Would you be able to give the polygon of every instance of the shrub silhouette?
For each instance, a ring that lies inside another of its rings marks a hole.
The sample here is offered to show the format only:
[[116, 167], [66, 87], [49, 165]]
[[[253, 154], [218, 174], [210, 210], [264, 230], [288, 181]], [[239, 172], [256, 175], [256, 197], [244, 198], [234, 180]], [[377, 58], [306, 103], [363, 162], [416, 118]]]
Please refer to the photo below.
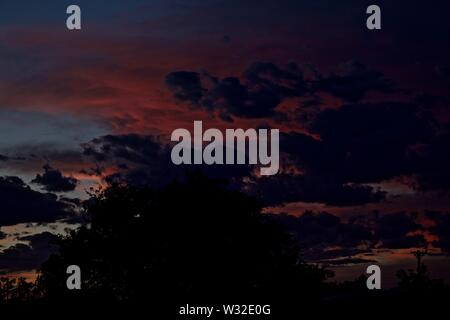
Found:
[[[60, 253], [52, 256], [41, 268], [37, 285], [44, 297], [51, 300], [79, 297], [86, 299], [94, 298], [109, 301], [138, 301], [153, 297], [153, 301], [190, 301], [197, 299], [223, 303], [225, 299], [245, 298], [248, 304], [250, 297], [312, 297], [323, 289], [325, 280], [329, 274], [320, 268], [302, 263], [296, 242], [276, 223], [261, 213], [261, 206], [256, 200], [236, 191], [230, 190], [222, 181], [210, 180], [198, 174], [187, 178], [183, 183], [175, 182], [160, 190], [115, 184], [93, 195], [86, 204], [85, 213], [89, 223], [60, 240]], [[69, 291], [66, 287], [66, 267], [72, 264], [79, 265], [82, 271], [82, 290]]]

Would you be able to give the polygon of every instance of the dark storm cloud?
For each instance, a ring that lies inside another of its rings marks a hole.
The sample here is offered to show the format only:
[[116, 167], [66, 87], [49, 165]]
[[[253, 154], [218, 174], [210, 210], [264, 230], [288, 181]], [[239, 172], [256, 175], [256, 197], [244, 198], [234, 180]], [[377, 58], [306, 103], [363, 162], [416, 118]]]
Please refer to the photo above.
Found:
[[337, 109], [328, 109], [319, 113], [309, 125], [310, 132], [320, 135], [320, 140], [300, 135], [285, 135], [284, 140], [285, 151], [291, 154], [297, 161], [299, 166], [309, 171], [310, 174], [319, 175], [326, 175], [342, 182], [357, 182], [361, 183], [378, 182], [404, 174], [412, 174], [416, 168], [416, 156], [411, 147], [421, 143], [426, 143], [432, 139], [433, 135], [431, 119], [420, 117], [418, 107], [412, 104], [398, 103], [381, 103], [377, 104], [359, 104], [345, 105]]
[[306, 83], [304, 79], [303, 72], [296, 63], [288, 63], [285, 68], [281, 68], [272, 63], [266, 62], [255, 62], [248, 67], [244, 72], [243, 76], [248, 82], [250, 86], [260, 86], [270, 91], [276, 92], [280, 97], [300, 96], [306, 92]]
[[173, 165], [170, 156], [170, 148], [152, 137], [132, 134], [116, 136], [110, 135], [95, 139], [83, 145], [85, 155], [89, 156], [102, 163], [116, 166], [118, 171], [106, 177], [106, 181], [111, 182], [124, 181], [137, 185], [150, 185], [156, 187], [164, 185], [175, 179], [182, 179], [191, 172], [199, 171], [211, 178], [227, 178], [233, 187], [239, 188], [246, 192], [260, 197], [265, 205], [277, 205], [291, 201], [319, 202], [337, 206], [352, 206], [383, 201], [386, 194], [369, 186], [354, 184], [344, 184], [338, 181], [306, 175], [302, 176], [295, 176], [280, 174], [271, 177], [259, 178], [252, 180], [242, 178], [251, 176], [251, 166], [241, 165], [213, 166], [206, 165], [186, 166], [179, 166]]
[[31, 247], [41, 247], [46, 245], [50, 245], [54, 243], [57, 238], [58, 240], [58, 236], [49, 232], [44, 232], [42, 233], [25, 236], [20, 237], [19, 240], [23, 241], [27, 241]]
[[0, 154], [0, 161], [5, 161], [9, 160], [9, 157], [5, 156]]
[[[271, 217], [289, 229], [297, 239], [307, 259], [312, 260], [331, 259], [344, 256], [352, 256], [363, 252], [367, 252], [375, 242], [375, 238], [371, 231], [368, 227], [358, 224], [344, 222], [338, 217], [326, 212], [318, 212], [316, 213], [307, 211], [302, 215], [298, 217], [287, 215], [274, 215]], [[356, 249], [357, 246], [363, 244], [369, 247], [364, 250]], [[346, 247], [346, 249], [328, 249], [334, 247]]]
[[310, 132], [318, 135], [321, 138], [313, 138], [307, 135], [298, 133], [282, 134], [280, 140], [284, 152], [291, 158], [302, 171], [318, 180], [333, 180], [337, 183], [364, 183], [379, 182], [400, 176], [411, 176], [416, 180], [415, 187], [418, 191], [450, 190], [450, 126], [439, 124], [422, 106], [437, 100], [422, 95], [420, 105], [411, 103], [369, 103], [344, 105], [337, 109], [326, 109], [317, 113], [308, 125]]
[[194, 106], [199, 106], [204, 93], [207, 90], [203, 88], [201, 83], [200, 74], [196, 72], [182, 71], [177, 72], [173, 72], [167, 75], [165, 79], [165, 84], [171, 91], [173, 95], [176, 100], [189, 103]]
[[395, 239], [386, 239], [383, 241], [382, 248], [395, 249], [421, 248], [426, 247], [426, 245], [427, 241], [425, 239], [423, 235], [419, 234], [417, 235], [410, 235]]
[[35, 178], [31, 182], [43, 186], [45, 190], [52, 192], [65, 192], [72, 191], [77, 187], [78, 180], [72, 177], [63, 176], [63, 174], [59, 170], [51, 168], [50, 165], [46, 165], [43, 167], [44, 171], [43, 175], [37, 174]]
[[376, 91], [386, 93], [391, 93], [395, 91], [392, 82], [385, 78], [382, 73], [370, 69], [366, 66], [356, 61], [351, 61], [340, 66], [339, 67], [337, 72], [327, 76], [319, 75], [317, 80], [314, 84], [314, 90], [316, 91], [329, 93], [345, 101], [352, 102], [356, 102], [364, 98], [366, 94], [371, 91]]
[[423, 231], [424, 229], [420, 224], [416, 222], [416, 215], [412, 213], [401, 212], [394, 213], [383, 215], [375, 220], [374, 231], [380, 243], [377, 245], [382, 248], [395, 249], [426, 247], [427, 242], [422, 234], [410, 234], [413, 233]]
[[125, 181], [135, 185], [149, 185], [155, 187], [160, 187], [176, 179], [184, 179], [188, 173], [195, 171], [199, 171], [211, 178], [229, 178], [232, 182], [234, 178], [240, 178], [250, 174], [251, 167], [244, 165], [210, 166], [206, 165], [182, 165], [178, 166], [173, 164], [171, 158], [171, 148], [166, 144], [159, 141], [156, 137], [134, 134], [128, 134], [126, 135], [108, 135], [94, 139], [83, 145], [84, 155], [93, 158], [100, 163], [113, 164], [119, 169], [116, 173], [110, 175], [105, 179], [109, 182]]
[[399, 212], [382, 216], [377, 220], [377, 226], [376, 231], [381, 239], [398, 239], [404, 236], [410, 232], [417, 231], [421, 226], [414, 221], [414, 217], [403, 212]]
[[[421, 166], [432, 164], [429, 168], [435, 168], [431, 154], [438, 151], [444, 153], [449, 151], [440, 147], [432, 150], [428, 147], [423, 150], [429, 150], [430, 156], [426, 159], [413, 148], [417, 145], [431, 143], [432, 146], [437, 144], [433, 140], [434, 136], [433, 121], [426, 115], [421, 114], [418, 105], [403, 103], [381, 103], [375, 104], [366, 103], [345, 105], [337, 109], [326, 109], [317, 113], [308, 125], [310, 132], [318, 136], [314, 137], [300, 133], [283, 133], [280, 138], [281, 150], [303, 174], [298, 176], [282, 175], [259, 179], [259, 183], [254, 185], [255, 190], [267, 195], [268, 203], [298, 201], [317, 202], [338, 206], [360, 205], [384, 200], [385, 193], [363, 184], [380, 182], [399, 176], [417, 173]], [[437, 171], [444, 171], [443, 164]]]
[[57, 196], [50, 193], [41, 193], [33, 190], [28, 186], [18, 177], [0, 177], [0, 225], [11, 225], [28, 222], [51, 222], [69, 215], [72, 207], [66, 203], [58, 201]]
[[[93, 157], [98, 161], [102, 161], [106, 159], [120, 159], [142, 164], [146, 164], [150, 160], [156, 160], [167, 153], [167, 146], [157, 141], [155, 137], [136, 134], [127, 134], [125, 135], [107, 135], [94, 139], [89, 142], [82, 145], [84, 155]], [[165, 160], [170, 160], [170, 158]]]
[[[166, 84], [176, 99], [195, 108], [218, 114], [223, 120], [232, 121], [234, 117], [287, 119], [287, 115], [276, 109], [286, 97], [300, 98], [298, 110], [299, 119], [316, 138], [300, 133], [283, 133], [281, 137], [282, 152], [302, 173], [301, 177], [287, 175], [258, 180], [259, 187], [249, 186], [256, 192], [267, 194], [267, 202], [272, 204], [296, 201], [319, 202], [338, 206], [355, 205], [383, 201], [385, 194], [364, 184], [380, 182], [402, 176], [413, 177], [417, 181], [416, 189], [424, 191], [450, 188], [450, 172], [446, 164], [450, 162], [448, 130], [442, 130], [441, 125], [433, 116], [430, 107], [448, 104], [447, 99], [429, 94], [417, 94], [412, 102], [361, 102], [369, 92], [394, 93], [401, 91], [381, 73], [355, 61], [349, 61], [327, 76], [312, 68], [312, 75], [304, 76], [304, 72], [293, 62], [282, 68], [273, 63], [261, 62], [252, 63], [239, 77], [218, 78], [206, 72], [201, 73], [184, 71], [171, 73], [166, 76]], [[329, 93], [350, 104], [345, 104], [335, 109], [323, 108], [321, 93]], [[440, 73], [445, 75], [445, 68], [440, 68]]]
[[207, 73], [202, 73], [183, 71], [169, 73], [165, 79], [165, 84], [172, 93], [175, 99], [182, 102], [187, 102], [191, 107], [205, 110], [210, 112], [217, 111], [223, 120], [232, 121], [232, 117], [259, 118], [282, 116], [275, 110], [284, 98], [303, 96], [307, 91], [306, 84], [303, 77], [303, 73], [295, 63], [288, 64], [284, 69], [272, 63], [266, 62], [256, 62], [249, 66], [244, 72], [241, 78], [235, 77], [228, 77], [220, 79]]
[[107, 181], [111, 182], [119, 180], [123, 180], [133, 184], [158, 186], [162, 185], [175, 178], [178, 169], [172, 164], [168, 147], [163, 144], [158, 142], [154, 137], [135, 134], [128, 134], [126, 135], [108, 135], [96, 138], [82, 145], [84, 155], [93, 159], [97, 162], [106, 164], [115, 165], [118, 169], [125, 168], [107, 177]]
[[436, 136], [433, 141], [420, 149], [420, 159], [419, 157], [420, 164], [416, 172], [417, 188], [422, 191], [435, 190], [450, 190], [450, 125], [443, 132]]
[[441, 249], [448, 254], [450, 253], [450, 213], [446, 212], [433, 212], [429, 211], [431, 212], [427, 212], [428, 217], [434, 221], [435, 225], [430, 228], [430, 232], [435, 235], [438, 236], [438, 240], [433, 241], [433, 245]]
[[260, 177], [255, 183], [248, 186], [250, 193], [261, 196], [264, 204], [271, 206], [291, 202], [313, 202], [322, 203], [332, 206], [353, 206], [371, 203], [377, 203], [385, 199], [385, 193], [368, 186], [353, 184], [342, 184], [337, 181], [323, 177], [314, 177], [307, 175], [297, 175], [297, 176], [281, 174], [271, 177]]
[[[177, 101], [188, 103], [191, 107], [203, 109], [207, 111], [218, 111], [223, 120], [231, 120], [231, 116], [247, 118], [279, 117], [283, 115], [275, 110], [285, 98], [292, 97], [296, 98], [305, 97], [311, 102], [320, 103], [319, 96], [314, 95], [324, 92], [329, 93], [345, 101], [356, 102], [364, 98], [367, 92], [374, 91], [386, 93], [396, 92], [392, 83], [384, 77], [382, 73], [370, 69], [361, 63], [351, 61], [340, 66], [337, 72], [330, 75], [323, 75], [314, 69], [314, 75], [312, 79], [305, 79], [303, 70], [295, 63], [290, 63], [282, 68], [273, 63], [267, 62], [256, 62], [250, 65], [240, 77], [229, 77], [220, 79], [205, 72], [201, 73], [186, 71], [179, 71], [170, 73], [166, 76], [165, 83]], [[312, 101], [309, 97], [316, 97]]]
[[[281, 152], [303, 173], [299, 175], [281, 174], [269, 177], [255, 178], [248, 183], [239, 183], [242, 189], [252, 194], [261, 196], [265, 204], [273, 206], [294, 201], [317, 202], [335, 206], [353, 206], [381, 202], [387, 194], [366, 184], [377, 183], [403, 175], [416, 177], [419, 190], [442, 189], [448, 187], [447, 164], [450, 160], [448, 151], [449, 139], [445, 132], [436, 136], [435, 121], [420, 107], [411, 103], [387, 102], [385, 103], [363, 103], [344, 105], [337, 109], [326, 109], [318, 112], [308, 124], [309, 129], [316, 137], [299, 133], [283, 133], [280, 138]], [[140, 184], [159, 185], [180, 177], [193, 169], [202, 171], [211, 177], [239, 179], [250, 175], [251, 166], [175, 166], [171, 163], [169, 146], [152, 137], [136, 135], [128, 135], [116, 136], [111, 135], [98, 138], [84, 145], [84, 154], [99, 162], [112, 163], [120, 170], [107, 178], [111, 181], [122, 179]], [[250, 78], [255, 83], [268, 81], [263, 76], [259, 66], [256, 71], [249, 67]], [[285, 86], [281, 91], [285, 90], [287, 95], [291, 86]], [[278, 77], [282, 76], [273, 71]]]
[[298, 240], [300, 245], [303, 249], [306, 258], [313, 260], [325, 260], [343, 257], [352, 257], [364, 253], [369, 253], [374, 249], [392, 249], [424, 247], [426, 242], [422, 234], [410, 235], [409, 233], [422, 230], [421, 226], [415, 222], [414, 215], [403, 212], [369, 216], [364, 219], [349, 219], [345, 221], [335, 215], [325, 212], [315, 212], [307, 211], [299, 217], [284, 214], [278, 215], [270, 215], [271, 218], [285, 226]]
[[56, 239], [55, 235], [48, 232], [41, 233], [29, 236], [21, 237], [20, 240], [30, 242], [27, 244], [20, 243], [6, 249], [0, 253], [0, 273], [7, 273], [17, 271], [33, 270], [39, 267], [44, 262], [45, 262], [52, 253], [56, 252], [56, 246], [51, 242]]
[[[257, 62], [249, 66], [240, 77], [231, 77], [220, 79], [209, 74], [183, 71], [170, 73], [166, 78], [166, 84], [178, 101], [187, 102], [191, 107], [217, 113], [223, 120], [232, 121], [233, 117], [288, 119], [286, 115], [275, 109], [287, 97], [302, 98], [298, 110], [301, 122], [318, 138], [296, 133], [284, 133], [281, 138], [282, 151], [304, 173], [302, 177], [285, 177], [282, 183], [278, 177], [269, 182], [274, 185], [295, 187], [297, 198], [306, 201], [316, 200], [332, 205], [354, 205], [382, 201], [384, 195], [361, 184], [376, 183], [401, 176], [416, 176], [419, 190], [448, 188], [448, 170], [444, 163], [448, 161], [448, 148], [442, 148], [448, 142], [446, 136], [442, 135], [436, 139], [437, 123], [429, 111], [430, 105], [445, 104], [445, 100], [427, 94], [417, 95], [413, 103], [401, 102], [358, 103], [371, 91], [390, 93], [398, 92], [390, 80], [386, 79], [381, 72], [377, 72], [358, 62], [352, 61], [341, 66], [338, 71], [329, 75], [322, 75], [317, 71], [313, 71], [313, 76], [306, 79], [298, 66], [292, 63], [283, 68], [271, 63]], [[326, 92], [353, 104], [346, 104], [336, 109], [321, 108], [321, 92]], [[283, 202], [295, 199], [294, 192], [282, 189], [274, 194], [271, 203], [275, 203], [275, 194], [280, 194], [279, 200]]]

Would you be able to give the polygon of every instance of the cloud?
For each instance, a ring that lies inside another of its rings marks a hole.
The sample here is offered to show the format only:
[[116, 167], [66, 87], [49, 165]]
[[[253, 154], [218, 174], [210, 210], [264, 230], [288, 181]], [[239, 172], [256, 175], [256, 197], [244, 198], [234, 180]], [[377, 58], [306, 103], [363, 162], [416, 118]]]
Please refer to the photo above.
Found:
[[433, 241], [434, 246], [442, 249], [446, 254], [450, 253], [450, 213], [446, 212], [427, 212], [428, 217], [434, 221], [436, 224], [429, 229], [432, 234], [439, 236], [437, 240]]
[[[343, 221], [338, 217], [332, 214], [325, 212], [315, 212], [307, 211], [299, 217], [284, 214], [278, 215], [272, 215], [272, 218], [279, 222], [289, 230], [296, 236], [305, 256], [309, 260], [313, 260], [330, 259], [345, 256], [352, 256], [368, 250], [356, 250], [357, 245], [375, 243], [376, 239], [368, 227], [360, 224], [356, 224], [351, 222], [347, 223]], [[348, 249], [332, 250], [328, 249], [335, 247], [347, 248]], [[349, 249], [354, 248], [355, 250]]]
[[447, 126], [441, 133], [437, 135], [435, 139], [430, 143], [421, 148], [418, 160], [419, 162], [418, 168], [415, 173], [415, 175], [417, 182], [417, 189], [422, 191], [437, 190], [450, 190], [450, 142], [450, 126]]
[[116, 181], [125, 181], [134, 185], [150, 185], [156, 187], [164, 185], [173, 180], [181, 173], [181, 169], [172, 163], [168, 146], [157, 141], [157, 137], [134, 134], [128, 134], [126, 135], [108, 135], [96, 138], [82, 145], [84, 156], [91, 158], [98, 163], [107, 166], [114, 166], [116, 170], [105, 177], [107, 181], [111, 182]]
[[210, 166], [206, 165], [198, 165], [194, 166], [188, 165], [173, 165], [170, 154], [171, 152], [170, 146], [152, 136], [133, 134], [125, 135], [107, 135], [94, 139], [87, 143], [83, 144], [83, 152], [85, 156], [89, 157], [102, 164], [115, 166], [116, 172], [109, 174], [106, 178], [107, 182], [124, 181], [134, 185], [149, 185], [155, 187], [161, 187], [174, 180], [182, 180], [190, 173], [194, 171], [200, 171], [210, 178], [227, 178], [231, 180], [249, 175], [251, 170], [250, 166], [242, 165]]
[[411, 232], [415, 231], [419, 229], [420, 225], [416, 223], [414, 217], [404, 212], [400, 212], [381, 216], [377, 221], [376, 231], [378, 235], [381, 239], [397, 239], [401, 238]]
[[176, 179], [183, 180], [190, 172], [199, 171], [211, 178], [219, 178], [229, 180], [232, 186], [250, 194], [259, 196], [266, 205], [279, 205], [283, 203], [296, 201], [313, 202], [319, 202], [336, 206], [351, 206], [384, 201], [385, 193], [370, 186], [352, 183], [343, 183], [332, 178], [318, 177], [307, 175], [296, 176], [282, 173], [269, 177], [253, 177], [252, 172], [252, 166], [244, 165], [197, 165], [193, 166], [185, 165], [176, 166], [172, 162], [170, 156], [170, 147], [155, 137], [132, 134], [127, 135], [109, 135], [97, 138], [83, 145], [84, 155], [91, 158], [102, 167], [115, 167], [114, 172], [109, 174], [105, 178], [107, 182], [124, 181], [136, 185], [149, 185], [155, 187], [160, 187]]
[[327, 92], [347, 102], [357, 102], [364, 98], [367, 92], [374, 91], [386, 93], [395, 93], [392, 82], [383, 77], [382, 73], [371, 70], [363, 64], [353, 61], [340, 65], [338, 72], [325, 76], [315, 70], [313, 79], [305, 79], [303, 70], [295, 63], [289, 63], [284, 68], [270, 62], [254, 62], [246, 69], [240, 77], [227, 77], [221, 79], [206, 72], [178, 71], [167, 74], [165, 80], [166, 85], [176, 100], [187, 103], [193, 108], [201, 109], [210, 112], [217, 111], [223, 120], [232, 121], [232, 117], [252, 118], [275, 117], [283, 117], [276, 109], [284, 99], [289, 98], [312, 97], [317, 96], [314, 100], [307, 100], [319, 102], [317, 94]]
[[373, 263], [377, 263], [377, 261], [372, 259], [354, 258], [339, 258], [341, 259], [327, 260], [321, 260], [320, 262], [321, 264], [330, 265], [335, 265], [333, 266], [340, 265], [361, 264]]
[[0, 274], [18, 271], [32, 270], [37, 268], [44, 262], [45, 262], [52, 253], [56, 252], [56, 246], [51, 242], [58, 237], [48, 232], [22, 237], [18, 240], [27, 241], [28, 244], [19, 243], [0, 252]]
[[414, 215], [403, 212], [370, 215], [363, 220], [353, 218], [346, 220], [327, 212], [319, 212], [305, 211], [301, 216], [295, 216], [284, 214], [270, 215], [271, 218], [285, 226], [297, 239], [307, 259], [317, 261], [325, 261], [330, 264], [330, 260], [345, 257], [355, 259], [360, 255], [369, 253], [375, 249], [398, 249], [424, 247], [427, 243], [422, 234], [411, 235], [410, 233], [419, 231], [423, 229], [415, 220]]
[[60, 171], [51, 167], [48, 164], [43, 167], [44, 171], [42, 175], [37, 173], [36, 177], [32, 181], [32, 183], [38, 184], [43, 186], [46, 191], [53, 192], [64, 192], [73, 191], [76, 187], [78, 180], [72, 177], [63, 176]]
[[349, 206], [380, 202], [385, 199], [386, 193], [370, 186], [369, 183], [379, 183], [396, 177], [418, 173], [421, 165], [421, 154], [414, 148], [418, 145], [426, 145], [432, 141], [435, 133], [432, 120], [426, 115], [422, 115], [418, 106], [406, 103], [363, 103], [359, 104], [344, 105], [337, 109], [326, 109], [318, 112], [308, 124], [308, 129], [314, 136], [304, 133], [282, 133], [280, 139], [281, 151], [284, 155], [284, 159], [299, 171], [299, 175], [281, 174], [273, 177], [258, 179], [251, 187], [255, 194], [262, 193], [271, 205], [295, 201], [318, 202], [336, 206]]
[[342, 184], [337, 181], [323, 177], [315, 177], [308, 175], [295, 175], [279, 174], [272, 177], [260, 177], [247, 187], [250, 193], [261, 196], [264, 203], [269, 206], [279, 205], [283, 203], [294, 202], [317, 202], [332, 206], [353, 206], [371, 203], [376, 203], [385, 199], [386, 193], [369, 186], [354, 184]]
[[395, 213], [386, 214], [375, 219], [374, 230], [376, 236], [380, 242], [378, 246], [383, 248], [394, 249], [415, 248], [427, 246], [427, 242], [422, 234], [411, 234], [419, 231], [423, 231], [424, 229], [420, 224], [416, 222], [416, 214], [404, 212], [397, 212]]
[[385, 239], [383, 242], [383, 248], [396, 249], [418, 248], [421, 248], [426, 247], [427, 242], [424, 237], [423, 235], [419, 234], [417, 235], [408, 235], [400, 238], [394, 239]]
[[199, 106], [202, 98], [206, 90], [202, 87], [201, 78], [201, 74], [196, 72], [182, 71], [178, 71], [169, 73], [165, 78], [165, 84], [171, 91], [173, 95], [176, 100], [189, 103], [194, 106]]
[[232, 121], [232, 117], [253, 118], [264, 118], [282, 116], [275, 110], [286, 97], [300, 97], [307, 93], [306, 84], [303, 77], [303, 73], [295, 63], [290, 63], [284, 68], [280, 68], [275, 64], [267, 62], [255, 62], [246, 69], [241, 77], [227, 77], [221, 79], [205, 72], [201, 73], [188, 71], [178, 71], [167, 74], [164, 82], [176, 100], [187, 103], [193, 108], [200, 109], [210, 112], [217, 111], [222, 120]]
[[[422, 189], [431, 189], [433, 184], [445, 187], [446, 179], [437, 173], [449, 171], [443, 166], [439, 166], [436, 174], [432, 173], [434, 160], [425, 158], [420, 152], [426, 151], [431, 159], [433, 153], [444, 153], [442, 159], [447, 159], [444, 149], [436, 145], [436, 122], [422, 103], [392, 102], [356, 103], [342, 105], [336, 109], [315, 109], [314, 114], [304, 122], [312, 136], [298, 133], [283, 133], [281, 139], [282, 151], [302, 174], [298, 176], [287, 175], [255, 180], [247, 189], [266, 196], [267, 203], [274, 205], [291, 201], [317, 202], [338, 206], [359, 205], [383, 201], [386, 194], [367, 185], [399, 177], [416, 175]], [[275, 108], [287, 97], [313, 97], [322, 92], [328, 92], [345, 101], [358, 102], [370, 91], [389, 93], [395, 92], [394, 85], [381, 74], [357, 62], [351, 61], [329, 76], [323, 76], [316, 72], [316, 78], [305, 80], [302, 71], [293, 63], [282, 69], [272, 63], [256, 62], [245, 70], [240, 78], [234, 77], [219, 79], [207, 73], [184, 72], [168, 74], [165, 81], [177, 100], [187, 102], [192, 107], [218, 113], [224, 120], [231, 121], [233, 117], [274, 117], [278, 112]], [[258, 105], [258, 112], [251, 108], [252, 103], [247, 101], [252, 91], [267, 94]], [[419, 152], [417, 146], [423, 146]], [[423, 171], [428, 168], [428, 175]]]
[[395, 92], [392, 82], [385, 78], [382, 73], [370, 69], [366, 66], [356, 61], [350, 61], [338, 67], [338, 72], [327, 76], [318, 75], [318, 78], [314, 85], [315, 91], [329, 93], [347, 102], [357, 102], [364, 98], [367, 92], [376, 91], [384, 93], [391, 93]]
[[66, 203], [57, 200], [57, 196], [51, 193], [42, 193], [33, 190], [18, 177], [8, 176], [10, 177], [0, 177], [0, 204], [1, 210], [0, 221], [0, 225], [12, 225], [20, 223], [33, 222], [50, 222], [67, 217], [72, 213], [72, 206]]
[[412, 147], [429, 142], [433, 137], [434, 133], [431, 119], [419, 115], [418, 107], [414, 104], [400, 103], [372, 103], [345, 105], [337, 109], [327, 109], [322, 111], [309, 123], [308, 127], [311, 133], [316, 134], [320, 138], [314, 138], [300, 134], [287, 134], [282, 138], [283, 148], [302, 170], [306, 170], [308, 174], [319, 176], [326, 176], [341, 182], [363, 183], [378, 182], [401, 175], [412, 174], [417, 168], [417, 156]]
[[360, 103], [344, 105], [337, 109], [326, 109], [319, 112], [308, 123], [308, 131], [316, 136], [298, 133], [286, 133], [281, 135], [280, 145], [284, 145], [282, 149], [300, 170], [318, 180], [331, 180], [337, 183], [377, 183], [397, 177], [408, 176], [416, 182], [412, 186], [419, 191], [450, 190], [450, 149], [450, 126], [438, 123], [425, 108], [413, 103], [385, 102], [383, 103]]

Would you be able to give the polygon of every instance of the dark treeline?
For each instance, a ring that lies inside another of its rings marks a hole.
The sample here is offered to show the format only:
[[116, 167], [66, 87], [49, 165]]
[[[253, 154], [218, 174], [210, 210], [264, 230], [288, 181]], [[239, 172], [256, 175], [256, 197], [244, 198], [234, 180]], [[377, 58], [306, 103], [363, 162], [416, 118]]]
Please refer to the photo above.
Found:
[[[22, 279], [0, 279], [0, 304], [41, 304], [61, 305], [74, 303], [119, 305], [140, 304], [164, 310], [169, 314], [175, 312], [177, 305], [196, 302], [217, 304], [230, 303], [261, 303], [274, 305], [274, 312], [295, 314], [307, 307], [323, 305], [338, 309], [358, 305], [382, 304], [391, 305], [409, 304], [414, 301], [439, 301], [449, 297], [449, 287], [441, 281], [431, 280], [426, 266], [419, 259], [416, 270], [398, 271], [398, 287], [390, 290], [367, 290], [365, 276], [343, 284], [327, 281], [333, 276], [332, 272], [303, 261], [297, 241], [269, 216], [261, 214], [262, 206], [257, 200], [227, 187], [225, 183], [194, 174], [182, 183], [176, 182], [158, 190], [115, 184], [92, 195], [85, 205], [86, 224], [58, 240], [59, 252], [53, 255], [41, 266], [36, 283], [29, 283]], [[82, 273], [82, 290], [68, 290], [66, 286], [66, 267], [74, 264], [80, 266]]]

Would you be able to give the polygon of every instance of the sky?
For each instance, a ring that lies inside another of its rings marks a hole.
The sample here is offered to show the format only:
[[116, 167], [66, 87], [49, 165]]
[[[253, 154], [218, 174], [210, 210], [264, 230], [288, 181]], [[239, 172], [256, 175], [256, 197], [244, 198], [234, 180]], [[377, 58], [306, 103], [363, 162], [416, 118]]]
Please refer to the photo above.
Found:
[[[448, 253], [450, 249], [450, 166], [450, 114], [449, 110], [450, 86], [450, 23], [446, 15], [450, 7], [447, 1], [376, 1], [382, 11], [382, 30], [366, 29], [366, 9], [373, 1], [302, 1], [215, 1], [18, 1], [0, 1], [0, 190], [0, 272], [7, 274], [30, 274], [53, 250], [47, 241], [52, 235], [78, 226], [77, 205], [89, 189], [119, 179], [135, 184], [161, 185], [180, 175], [181, 170], [170, 163], [166, 149], [171, 132], [178, 128], [192, 128], [194, 120], [202, 120], [206, 128], [279, 128], [280, 132], [281, 171], [277, 176], [259, 177], [248, 167], [201, 167], [209, 176], [229, 178], [242, 191], [262, 196], [268, 214], [276, 214], [298, 237], [308, 259], [335, 269], [337, 279], [355, 278], [375, 261], [390, 270], [402, 267], [414, 267], [413, 250], [427, 247], [431, 255], [425, 259], [436, 276], [450, 280]], [[66, 28], [66, 7], [72, 4], [80, 5], [82, 15], [82, 30], [70, 31]]]

